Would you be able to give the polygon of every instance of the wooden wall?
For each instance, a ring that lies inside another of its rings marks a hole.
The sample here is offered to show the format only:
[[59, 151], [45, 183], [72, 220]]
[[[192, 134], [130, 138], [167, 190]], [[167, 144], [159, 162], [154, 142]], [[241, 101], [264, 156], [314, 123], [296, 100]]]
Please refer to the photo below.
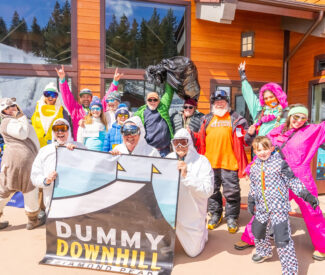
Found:
[[[303, 44], [289, 62], [288, 97], [289, 104], [296, 103], [302, 103], [308, 106], [309, 81], [313, 80], [317, 80], [321, 78], [320, 76], [314, 76], [314, 57], [321, 54], [325, 54], [325, 39], [313, 36], [309, 36]], [[292, 32], [290, 34], [290, 48], [292, 49], [304, 35]]]
[[[195, 10], [195, 4], [192, 0], [191, 21], [191, 57], [197, 66], [199, 73], [199, 79], [202, 90], [199, 105], [199, 110], [205, 113], [209, 111], [210, 79], [229, 80], [239, 80], [237, 68], [241, 61], [246, 60], [247, 66], [247, 75], [250, 81], [255, 81], [268, 82], [272, 81], [282, 83], [283, 53], [283, 43], [284, 37], [283, 32], [280, 28], [280, 24], [281, 20], [280, 16], [241, 11], [236, 11], [235, 19], [230, 25], [201, 20], [196, 19]], [[252, 58], [242, 58], [240, 55], [241, 31], [255, 31], [255, 56]]]
[[77, 0], [77, 23], [78, 67], [78, 90], [85, 88], [90, 88], [98, 97], [100, 94], [100, 0]]

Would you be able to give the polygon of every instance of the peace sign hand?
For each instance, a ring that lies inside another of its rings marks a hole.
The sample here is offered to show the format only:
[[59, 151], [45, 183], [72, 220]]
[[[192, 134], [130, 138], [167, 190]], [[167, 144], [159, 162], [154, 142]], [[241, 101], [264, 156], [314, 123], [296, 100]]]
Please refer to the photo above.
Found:
[[65, 79], [65, 74], [64, 67], [65, 66], [61, 65], [61, 69], [57, 70], [59, 69], [55, 68], [56, 71], [58, 76], [62, 82], [63, 79]]

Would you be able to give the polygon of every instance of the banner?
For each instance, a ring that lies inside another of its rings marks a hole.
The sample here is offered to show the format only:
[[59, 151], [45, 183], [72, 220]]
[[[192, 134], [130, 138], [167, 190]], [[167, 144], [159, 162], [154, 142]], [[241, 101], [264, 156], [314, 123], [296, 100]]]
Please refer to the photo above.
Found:
[[7, 206], [11, 206], [19, 208], [24, 208], [24, 200], [23, 193], [19, 192], [16, 192], [11, 198], [9, 202], [8, 201]]
[[72, 151], [60, 146], [57, 150], [57, 168], [58, 176], [54, 187], [52, 200], [46, 223], [46, 236], [47, 248], [45, 257], [40, 263], [44, 264], [95, 269], [103, 271], [113, 271], [131, 274], [142, 274], [151, 275], [171, 273], [173, 265], [177, 204], [179, 180], [179, 172], [177, 168], [177, 160], [128, 155], [113, 156], [107, 153], [78, 149]]

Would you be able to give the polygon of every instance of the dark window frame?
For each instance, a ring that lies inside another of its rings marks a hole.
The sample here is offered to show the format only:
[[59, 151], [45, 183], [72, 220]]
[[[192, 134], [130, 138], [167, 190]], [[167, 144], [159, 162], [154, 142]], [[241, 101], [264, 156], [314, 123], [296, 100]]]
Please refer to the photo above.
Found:
[[[57, 77], [57, 74], [55, 68], [57, 68], [61, 65], [55, 64], [32, 64], [10, 63], [0, 63], [0, 76], [11, 76], [50, 77]], [[64, 67], [67, 77], [71, 78], [72, 84], [72, 91], [74, 91], [75, 96], [77, 95], [78, 79], [78, 64], [77, 57], [78, 59], [77, 46], [77, 0], [71, 0], [71, 61], [71, 65], [64, 65]]]
[[321, 54], [321, 55], [314, 56], [314, 76], [320, 76], [325, 75], [325, 68], [324, 70], [320, 70], [320, 66], [319, 66], [320, 61], [325, 62], [325, 54]]
[[[100, 95], [102, 98], [105, 94], [105, 79], [113, 79], [115, 68], [106, 68], [105, 60], [106, 38], [106, 18], [105, 14], [106, 6], [106, 0], [100, 0], [100, 69], [101, 73], [100, 78], [101, 78], [100, 85]], [[185, 8], [185, 20], [186, 24], [185, 29], [186, 34], [185, 51], [185, 56], [190, 58], [191, 36], [191, 1], [177, 0], [138, 0], [144, 2], [166, 4], [184, 6]], [[144, 80], [144, 75], [145, 69], [119, 68], [119, 72], [124, 74], [125, 77], [130, 80]]]
[[[248, 31], [246, 32], [241, 32], [241, 44], [240, 42], [241, 47], [240, 52], [241, 50], [241, 57], [252, 57], [254, 56], [255, 44], [255, 32], [253, 31]], [[252, 48], [251, 50], [243, 51], [243, 38], [247, 37], [251, 36], [252, 36]]]

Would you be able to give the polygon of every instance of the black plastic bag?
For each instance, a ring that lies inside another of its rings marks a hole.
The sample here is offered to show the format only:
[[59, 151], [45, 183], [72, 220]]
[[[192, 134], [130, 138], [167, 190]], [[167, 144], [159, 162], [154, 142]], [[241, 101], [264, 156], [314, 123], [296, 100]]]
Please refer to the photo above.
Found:
[[192, 98], [198, 100], [200, 93], [200, 86], [198, 82], [198, 74], [197, 69], [195, 65], [189, 58], [181, 56], [177, 56], [167, 59], [163, 59], [160, 63], [156, 65], [152, 65], [148, 66], [145, 72], [145, 80], [149, 82], [154, 84], [159, 85], [167, 81], [176, 91], [179, 97], [183, 99]]

